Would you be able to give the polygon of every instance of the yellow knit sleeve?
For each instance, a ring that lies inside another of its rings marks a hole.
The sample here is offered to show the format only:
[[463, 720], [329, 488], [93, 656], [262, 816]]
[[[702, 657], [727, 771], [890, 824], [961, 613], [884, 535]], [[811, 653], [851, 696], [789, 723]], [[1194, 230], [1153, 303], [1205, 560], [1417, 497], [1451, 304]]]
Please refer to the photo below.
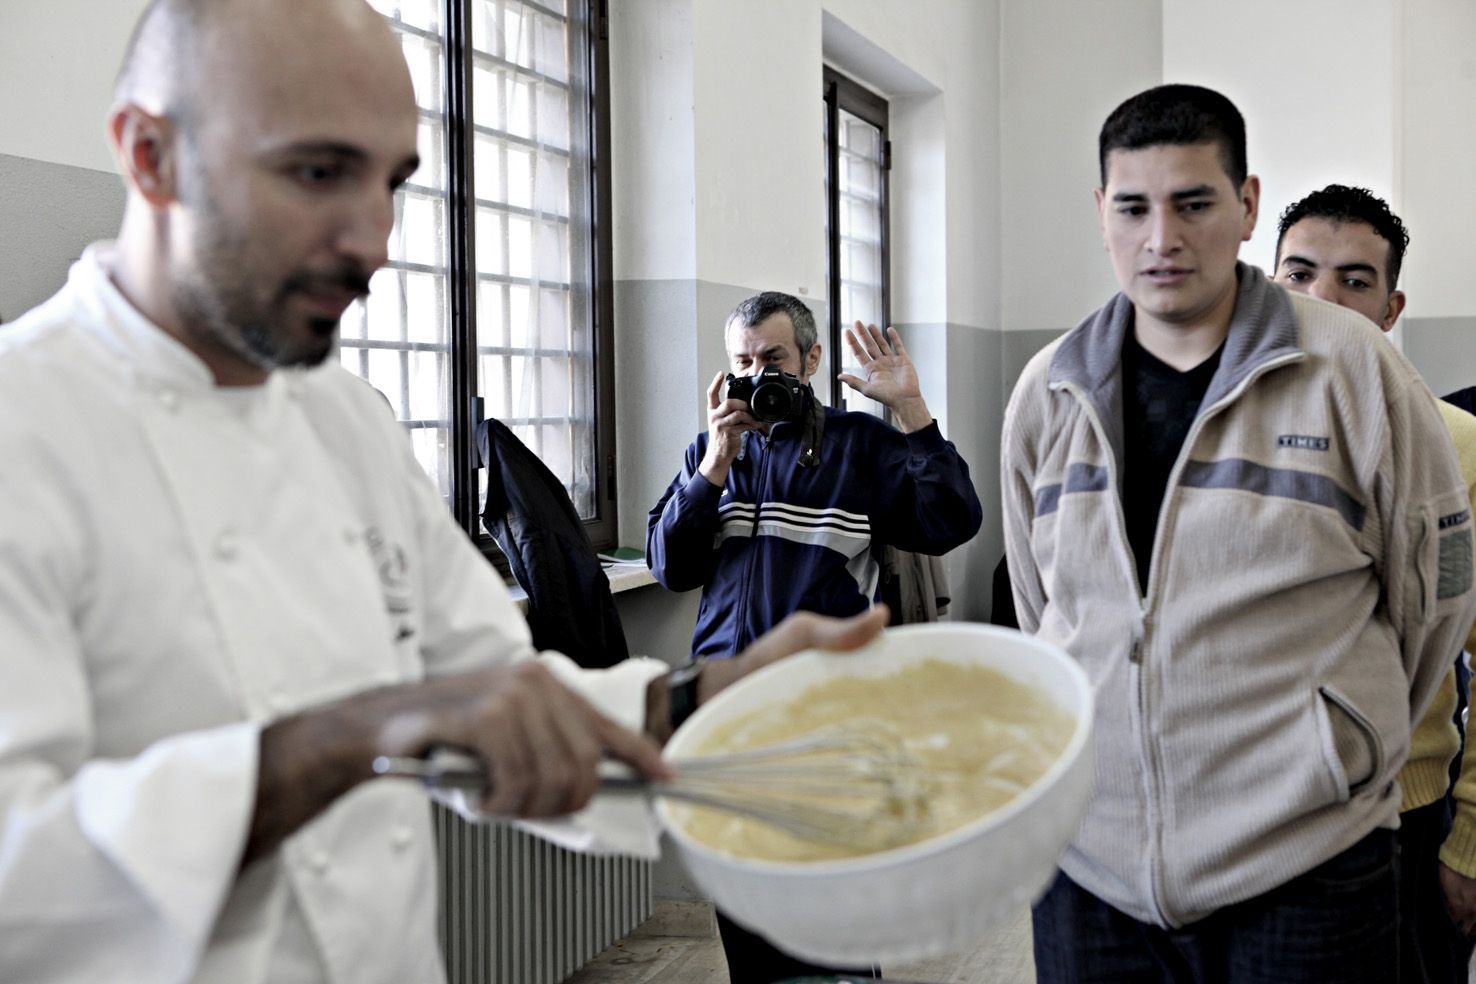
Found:
[[[1461, 472], [1467, 486], [1470, 499], [1476, 505], [1476, 417], [1469, 413], [1442, 400], [1436, 400], [1437, 404], [1458, 456]], [[1467, 636], [1465, 648], [1468, 653], [1476, 649], [1476, 625], [1473, 625]]]
[[[1468, 732], [1460, 773], [1454, 788], [1455, 812], [1452, 829], [1441, 848], [1440, 861], [1464, 876], [1476, 878], [1476, 744]], [[1472, 499], [1476, 502], [1476, 417], [1439, 399], [1437, 403], [1458, 455], [1461, 471]], [[1467, 634], [1465, 646], [1467, 653], [1476, 650], [1476, 625]]]

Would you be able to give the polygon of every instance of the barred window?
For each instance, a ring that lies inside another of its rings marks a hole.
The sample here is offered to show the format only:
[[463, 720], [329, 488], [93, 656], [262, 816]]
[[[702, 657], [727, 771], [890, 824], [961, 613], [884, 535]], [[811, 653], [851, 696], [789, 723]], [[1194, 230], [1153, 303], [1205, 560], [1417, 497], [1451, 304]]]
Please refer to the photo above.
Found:
[[341, 361], [385, 394], [409, 432], [415, 452], [468, 532], [490, 544], [478, 520], [486, 473], [479, 472], [474, 430], [481, 417], [496, 417], [511, 428], [561, 479], [598, 547], [614, 544], [612, 365], [608, 234], [608, 169], [595, 164], [607, 156], [607, 69], [603, 24], [596, 0], [369, 0], [395, 27], [410, 67], [420, 111], [420, 169], [397, 195], [389, 264], [373, 278], [371, 297], [352, 306], [342, 322]]
[[[884, 99], [827, 67], [824, 72], [826, 116], [827, 231], [830, 328], [828, 343], [832, 380], [839, 371], [856, 372], [854, 361], [844, 342], [844, 328], [858, 321], [885, 327], [889, 324], [888, 217], [888, 173], [891, 153], [887, 133], [887, 104]], [[882, 405], [837, 382], [832, 387], [831, 405], [885, 415]]]

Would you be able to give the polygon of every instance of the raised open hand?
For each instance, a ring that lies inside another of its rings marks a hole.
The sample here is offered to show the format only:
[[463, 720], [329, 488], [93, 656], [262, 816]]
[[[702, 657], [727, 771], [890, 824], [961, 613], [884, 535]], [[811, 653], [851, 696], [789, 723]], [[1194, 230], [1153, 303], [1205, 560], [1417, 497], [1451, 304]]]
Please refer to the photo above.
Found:
[[884, 332], [875, 325], [864, 325], [859, 320], [845, 332], [847, 345], [859, 364], [860, 376], [841, 372], [839, 379], [856, 391], [887, 406], [896, 417], [903, 432], [910, 432], [926, 426], [933, 420], [923, 400], [915, 368], [896, 329], [890, 327]]

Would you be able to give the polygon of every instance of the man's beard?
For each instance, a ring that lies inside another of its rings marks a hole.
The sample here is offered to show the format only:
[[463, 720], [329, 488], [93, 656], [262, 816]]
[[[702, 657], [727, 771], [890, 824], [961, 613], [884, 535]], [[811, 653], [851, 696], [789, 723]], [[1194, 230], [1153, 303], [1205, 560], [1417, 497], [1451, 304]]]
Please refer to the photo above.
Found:
[[263, 304], [252, 294], [252, 284], [238, 275], [245, 265], [236, 259], [241, 253], [223, 242], [207, 243], [194, 276], [176, 282], [176, 306], [187, 328], [202, 343], [268, 371], [283, 367], [320, 365], [332, 351], [339, 325], [339, 318], [307, 317], [307, 332], [298, 337], [290, 329], [289, 300], [295, 293], [308, 293], [325, 288], [349, 291], [362, 296], [368, 293], [368, 278], [349, 266], [327, 274], [298, 269], [284, 281], [271, 302]]
[[257, 265], [246, 236], [233, 230], [215, 208], [205, 205], [194, 266], [176, 275], [173, 302], [187, 332], [203, 345], [268, 371], [283, 367], [319, 365], [331, 354], [336, 340], [340, 318], [306, 317], [306, 331], [299, 337], [293, 334], [288, 303], [294, 294], [339, 289], [362, 297], [369, 293], [369, 276], [352, 261], [344, 261], [331, 271], [321, 272], [300, 268], [287, 275], [270, 301], [262, 302], [256, 292], [260, 286], [254, 278]]

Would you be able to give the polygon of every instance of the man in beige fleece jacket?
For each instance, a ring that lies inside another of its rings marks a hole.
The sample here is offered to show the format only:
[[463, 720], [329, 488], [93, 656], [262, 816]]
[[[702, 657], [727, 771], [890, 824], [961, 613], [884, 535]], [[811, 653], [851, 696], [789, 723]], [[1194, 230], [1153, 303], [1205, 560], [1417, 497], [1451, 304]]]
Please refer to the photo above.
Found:
[[[1413, 733], [1408, 761], [1398, 777], [1403, 794], [1399, 839], [1401, 902], [1401, 981], [1467, 984], [1472, 947], [1470, 935], [1476, 919], [1476, 827], [1476, 745], [1466, 745], [1453, 797], [1447, 797], [1450, 764], [1462, 747], [1454, 718], [1457, 701], [1456, 668], [1453, 663], [1427, 713]], [[1387, 333], [1392, 330], [1406, 303], [1397, 282], [1409, 236], [1400, 218], [1368, 190], [1334, 184], [1315, 191], [1288, 207], [1280, 217], [1273, 279], [1287, 288], [1357, 311]], [[1455, 446], [1467, 487], [1476, 498], [1476, 417], [1442, 400], [1437, 405]], [[1476, 648], [1475, 631], [1465, 642], [1467, 650]]]
[[1096, 790], [1055, 882], [1034, 909], [1036, 967], [1040, 981], [1386, 982], [1398, 978], [1396, 847], [1400, 792], [1396, 778], [1409, 750], [1411, 727], [1429, 704], [1473, 617], [1471, 501], [1433, 398], [1409, 363], [1358, 314], [1285, 291], [1236, 257], [1256, 223], [1260, 182], [1246, 170], [1244, 122], [1224, 95], [1195, 86], [1167, 85], [1131, 97], [1108, 117], [1099, 139], [1101, 229], [1123, 292], [1036, 356], [1021, 375], [1006, 415], [1001, 458], [1006, 547], [1021, 628], [1072, 652], [1096, 687]]

